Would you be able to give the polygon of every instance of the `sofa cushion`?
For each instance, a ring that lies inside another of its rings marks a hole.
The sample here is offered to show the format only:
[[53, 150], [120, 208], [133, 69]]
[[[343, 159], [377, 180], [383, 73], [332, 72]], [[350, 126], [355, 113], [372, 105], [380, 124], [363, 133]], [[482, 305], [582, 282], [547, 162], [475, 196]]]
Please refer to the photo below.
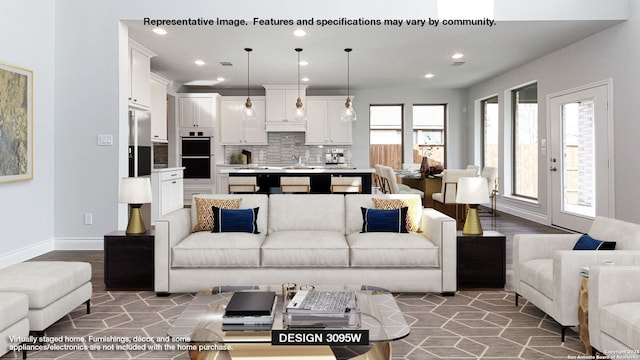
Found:
[[553, 259], [549, 258], [550, 259], [537, 259], [526, 261], [520, 264], [520, 279], [534, 288], [539, 290], [544, 294], [551, 299], [553, 299]]
[[260, 233], [257, 226], [257, 215], [259, 211], [259, 207], [251, 209], [226, 209], [213, 206], [213, 228], [212, 232], [216, 233], [225, 232], [245, 232], [257, 234]]
[[5, 292], [17, 292], [26, 294], [29, 299], [29, 309], [41, 309], [53, 303], [57, 300], [71, 293], [78, 288], [90, 282], [92, 277], [91, 264], [84, 262], [50, 261], [29, 261], [16, 264], [0, 270], [0, 291]]
[[260, 267], [260, 248], [264, 240], [264, 235], [260, 234], [244, 233], [239, 232], [227, 233], [196, 232], [191, 234], [177, 244], [172, 249], [172, 267]]
[[401, 199], [386, 199], [373, 197], [373, 202], [376, 209], [398, 209], [404, 207], [408, 207], [407, 218], [406, 217], [407, 230], [411, 232], [416, 232], [419, 230], [421, 217], [423, 208], [421, 199], [417, 197]]
[[[230, 199], [240, 199], [240, 209], [249, 209], [259, 207], [260, 209], [257, 219], [257, 224], [258, 228], [262, 233], [267, 234], [267, 220], [269, 211], [268, 207], [269, 199], [268, 195], [264, 194], [241, 194], [243, 195], [235, 194], [197, 194], [192, 196], [192, 205], [190, 210], [191, 226], [197, 223], [197, 213], [194, 205], [197, 198], [225, 200]], [[211, 231], [212, 229], [207, 230]]]
[[0, 293], [0, 311], [0, 331], [5, 329], [22, 319], [28, 316], [29, 305], [27, 295], [20, 293]]
[[361, 207], [363, 221], [362, 232], [382, 232], [407, 233], [407, 215], [408, 207], [390, 210], [372, 209]]
[[194, 200], [195, 207], [197, 215], [197, 221], [194, 226], [193, 232], [204, 231], [212, 231], [215, 221], [212, 212], [212, 207], [232, 209], [238, 209], [240, 205], [241, 200], [240, 198], [230, 199], [216, 199], [196, 197]]
[[269, 196], [269, 211], [268, 232], [270, 233], [281, 231], [295, 231], [306, 230], [338, 232], [345, 235], [345, 214], [344, 195], [332, 194], [325, 194], [321, 195], [313, 194], [273, 194]]
[[605, 306], [600, 309], [600, 318], [601, 330], [605, 333], [623, 343], [631, 349], [640, 349], [640, 310], [640, 302], [629, 302], [625, 303], [619, 303]]
[[396, 234], [384, 233], [354, 233], [347, 236], [347, 240], [350, 248], [351, 262], [351, 267], [439, 267], [439, 249], [430, 241], [420, 234], [416, 233], [400, 233]]
[[616, 249], [623, 250], [640, 250], [640, 224], [631, 223], [622, 220], [604, 217], [600, 216], [596, 216], [588, 232], [588, 234], [594, 238], [606, 241], [616, 241]]
[[[344, 235], [338, 232], [328, 231], [300, 230], [302, 231], [280, 231], [271, 233], [262, 246], [262, 266], [267, 267], [349, 267], [349, 249]], [[289, 195], [295, 197], [300, 195]]]
[[[380, 194], [376, 195], [368, 194], [350, 194], [345, 196], [346, 224], [346, 234], [357, 233], [361, 232], [362, 228], [362, 216], [361, 209], [362, 207], [369, 208], [375, 208], [375, 205], [373, 201], [374, 198], [385, 199], [405, 199], [414, 198], [421, 202], [419, 195], [405, 194]], [[422, 216], [422, 212], [420, 212], [420, 218], [416, 220], [421, 224]]]
[[605, 241], [599, 240], [593, 238], [587, 234], [583, 234], [578, 240], [574, 246], [572, 250], [615, 250], [616, 242]]

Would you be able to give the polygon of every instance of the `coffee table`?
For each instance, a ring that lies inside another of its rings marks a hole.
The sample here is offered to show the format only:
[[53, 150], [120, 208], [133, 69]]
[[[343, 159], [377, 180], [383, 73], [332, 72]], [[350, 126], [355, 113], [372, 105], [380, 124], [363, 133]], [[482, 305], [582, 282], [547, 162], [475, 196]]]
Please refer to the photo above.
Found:
[[274, 291], [277, 295], [277, 303], [272, 330], [285, 330], [287, 326], [283, 324], [281, 285], [258, 285], [254, 286], [226, 286], [216, 287], [206, 294], [198, 294], [177, 318], [168, 330], [168, 335], [174, 339], [188, 341], [191, 359], [241, 359], [245, 357], [271, 359], [285, 359], [289, 357], [303, 359], [307, 356], [311, 356], [315, 359], [360, 359], [362, 355], [369, 359], [391, 359], [391, 342], [409, 336], [410, 329], [392, 294], [384, 289], [366, 286], [315, 286], [315, 290], [354, 290], [357, 294], [361, 319], [359, 330], [368, 330], [370, 344], [366, 346], [286, 345], [271, 345], [271, 331], [222, 331], [222, 318], [226, 306], [234, 291]]

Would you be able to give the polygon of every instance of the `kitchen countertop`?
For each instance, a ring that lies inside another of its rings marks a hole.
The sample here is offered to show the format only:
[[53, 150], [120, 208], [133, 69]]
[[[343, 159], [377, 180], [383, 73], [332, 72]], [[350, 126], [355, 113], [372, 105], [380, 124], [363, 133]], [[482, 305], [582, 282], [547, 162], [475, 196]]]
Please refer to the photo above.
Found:
[[352, 166], [336, 165], [310, 165], [306, 166], [302, 165], [288, 165], [283, 166], [275, 165], [226, 165], [222, 166], [218, 166], [218, 173], [238, 174], [265, 173], [372, 173], [376, 170], [372, 168], [357, 168]]

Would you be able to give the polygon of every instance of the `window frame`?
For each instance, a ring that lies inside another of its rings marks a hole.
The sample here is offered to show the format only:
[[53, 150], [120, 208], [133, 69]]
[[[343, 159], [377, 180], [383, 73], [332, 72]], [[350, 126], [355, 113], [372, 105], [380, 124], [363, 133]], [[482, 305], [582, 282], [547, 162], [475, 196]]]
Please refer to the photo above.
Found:
[[447, 160], [447, 135], [448, 103], [417, 103], [412, 105], [412, 117], [411, 140], [412, 138], [411, 148], [413, 151], [413, 142], [415, 127], [415, 120], [413, 116], [415, 107], [426, 106], [439, 106], [443, 107], [443, 119], [442, 136], [443, 158], [442, 163], [444, 168], [446, 168]]
[[[381, 103], [379, 104], [369, 104], [369, 122], [368, 126], [369, 138], [369, 151], [371, 151], [371, 132], [372, 128], [371, 123], [371, 116], [372, 112], [371, 109], [375, 107], [399, 107], [401, 116], [400, 121], [400, 164], [404, 163], [404, 152], [405, 138], [404, 134], [405, 126], [405, 116], [404, 112], [405, 108], [405, 103]], [[372, 163], [372, 159], [370, 159], [370, 163]], [[382, 130], [380, 129], [372, 129], [375, 130]]]
[[[481, 162], [481, 166], [484, 167], [488, 166], [487, 163], [486, 140], [486, 104], [491, 103], [490, 101], [495, 100], [495, 104], [499, 107], [499, 97], [497, 94], [480, 100], [480, 109], [481, 145], [480, 143], [482, 153]], [[498, 141], [497, 145], [500, 146], [500, 137], [499, 133], [500, 121], [499, 117], [500, 112], [498, 108], [498, 115], [497, 124], [498, 132], [497, 137]], [[498, 158], [498, 163], [500, 159]], [[495, 166], [498, 167], [498, 164]]]
[[[518, 98], [517, 94], [521, 91], [530, 87], [535, 86], [536, 88], [536, 105], [538, 105], [536, 123], [536, 139], [539, 139], [539, 107], [538, 82], [534, 81], [512, 89], [510, 90], [511, 98], [511, 124], [512, 128], [511, 135], [511, 143], [512, 147], [511, 152], [511, 178], [511, 196], [534, 201], [538, 201], [540, 196], [539, 189], [539, 182], [536, 177], [536, 196], [531, 196], [518, 193], [518, 189], [517, 185], [518, 179], [518, 169], [517, 165], [518, 157], [517, 148], [518, 150], [518, 144], [516, 140], [518, 129]], [[535, 166], [537, 170], [538, 164], [539, 157], [536, 151], [536, 156]]]

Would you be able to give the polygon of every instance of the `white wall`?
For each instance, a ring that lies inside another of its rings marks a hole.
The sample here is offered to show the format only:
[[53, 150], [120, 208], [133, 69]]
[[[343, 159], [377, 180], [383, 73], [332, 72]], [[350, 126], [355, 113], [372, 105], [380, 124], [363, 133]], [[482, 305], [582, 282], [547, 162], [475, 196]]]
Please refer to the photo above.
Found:
[[24, 1], [20, 0], [3, 0], [0, 12], [0, 62], [28, 69], [33, 71], [34, 87], [33, 127], [34, 131], [34, 180], [9, 183], [0, 183], [0, 268], [22, 260], [52, 248], [54, 223], [53, 213], [54, 193], [53, 183], [54, 163], [53, 155], [54, 109], [54, 70], [53, 66], [54, 48], [54, 21], [55, 3], [49, 0]]
[[[631, 1], [629, 20], [537, 60], [470, 88], [468, 94], [469, 108], [473, 108], [474, 101], [495, 94], [502, 96], [504, 91], [520, 84], [534, 80], [538, 80], [539, 118], [539, 138], [546, 138], [548, 125], [546, 109], [546, 96], [561, 91], [612, 78], [613, 86], [615, 197], [615, 217], [625, 220], [640, 223], [640, 206], [636, 200], [637, 186], [640, 176], [640, 158], [638, 154], [638, 138], [640, 134], [640, 122], [638, 118], [638, 87], [640, 83], [640, 74], [635, 70], [640, 62], [640, 44], [637, 39], [640, 32], [640, 6], [638, 2]], [[501, 198], [499, 207], [542, 222], [549, 222], [548, 209], [547, 182], [548, 168], [547, 157], [539, 155], [539, 206]], [[475, 120], [470, 112], [468, 121], [470, 131]], [[506, 100], [501, 97], [501, 107]], [[469, 136], [476, 136], [470, 132]]]

